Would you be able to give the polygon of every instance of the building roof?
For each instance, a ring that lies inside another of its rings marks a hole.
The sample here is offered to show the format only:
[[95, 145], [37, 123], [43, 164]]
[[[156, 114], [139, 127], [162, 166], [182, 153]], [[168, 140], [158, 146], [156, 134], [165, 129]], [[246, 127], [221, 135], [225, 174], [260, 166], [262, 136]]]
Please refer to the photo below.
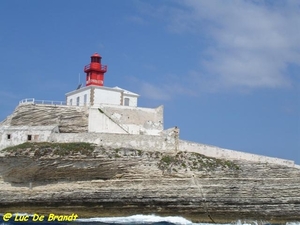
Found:
[[139, 96], [139, 95], [133, 92], [131, 92], [125, 89], [121, 88], [117, 86], [116, 86], [112, 88], [118, 90], [123, 91], [123, 93], [128, 95]]
[[117, 87], [110, 88], [112, 87], [99, 86], [93, 85], [89, 85], [91, 86], [85, 86], [79, 89], [74, 90], [70, 92], [66, 93], [66, 96], [68, 96], [72, 95], [76, 93], [80, 93], [82, 91], [90, 89], [93, 87], [93, 88], [107, 90], [118, 92], [122, 92], [126, 95], [130, 95], [132, 96], [139, 97], [139, 95], [133, 92], [131, 92], [122, 88], [115, 86]]
[[91, 56], [94, 57], [98, 57], [103, 58], [97, 53], [95, 53]]

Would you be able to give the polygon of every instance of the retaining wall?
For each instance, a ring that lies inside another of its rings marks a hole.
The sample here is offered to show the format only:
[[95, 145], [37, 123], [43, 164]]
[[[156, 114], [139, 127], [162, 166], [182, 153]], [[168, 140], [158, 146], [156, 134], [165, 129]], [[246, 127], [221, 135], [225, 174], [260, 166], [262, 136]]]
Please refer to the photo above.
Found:
[[58, 134], [52, 133], [49, 138], [49, 141], [54, 142], [62, 143], [75, 142], [87, 142], [114, 148], [133, 148], [146, 151], [160, 151], [164, 152], [169, 151], [174, 151], [174, 144], [175, 142], [173, 138], [169, 138], [166, 136], [139, 135], [127, 134], [118, 134], [96, 133], [75, 133], [71, 134], [71, 133]]
[[269, 157], [253, 154], [237, 151], [226, 149], [221, 148], [207, 145], [181, 140], [179, 142], [179, 149], [182, 151], [195, 152], [211, 157], [226, 159], [231, 160], [242, 160], [253, 161], [262, 163], [279, 164], [281, 165], [294, 167], [294, 161], [277, 158]]
[[[58, 142], [87, 142], [114, 148], [119, 148], [121, 147], [138, 149], [146, 151], [152, 151], [154, 150], [164, 152], [171, 152], [175, 153], [175, 148], [179, 151], [196, 152], [207, 156], [212, 157], [230, 160], [244, 160], [257, 162], [261, 163], [265, 163], [276, 164], [287, 166], [294, 167], [294, 161], [270, 157], [226, 149], [221, 148], [182, 140], [176, 141], [173, 135], [172, 131], [171, 131], [163, 136], [135, 135], [127, 134], [111, 134], [97, 133], [57, 134], [51, 134], [49, 141]], [[176, 147], [177, 143], [179, 145]]]
[[[0, 149], [25, 142], [28, 134], [32, 135], [33, 141], [45, 141], [61, 143], [80, 142], [86, 142], [113, 148], [132, 148], [147, 151], [157, 151], [174, 153], [178, 151], [196, 152], [207, 156], [212, 157], [230, 160], [244, 160], [265, 163], [278, 164], [286, 166], [295, 167], [299, 168], [300, 166], [294, 164], [294, 161], [258, 155], [211, 146], [182, 140], [176, 139], [176, 129], [170, 129], [166, 131], [161, 135], [157, 136], [149, 135], [119, 134], [97, 133], [56, 133], [57, 127], [46, 126], [44, 127], [37, 127], [33, 130], [32, 127], [14, 127], [14, 129], [7, 127], [3, 127], [0, 130], [0, 143], [1, 141]], [[7, 140], [7, 135], [11, 133], [11, 140]]]

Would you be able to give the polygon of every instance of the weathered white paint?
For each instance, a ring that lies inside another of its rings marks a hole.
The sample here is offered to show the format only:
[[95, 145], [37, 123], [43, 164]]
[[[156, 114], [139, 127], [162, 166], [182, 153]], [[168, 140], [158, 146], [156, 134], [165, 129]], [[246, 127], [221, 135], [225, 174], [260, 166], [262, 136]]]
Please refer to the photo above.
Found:
[[[48, 141], [51, 134], [54, 133], [58, 133], [59, 131], [57, 125], [52, 125], [54, 126], [0, 126], [0, 149], [6, 148], [7, 147], [16, 145], [21, 144], [28, 141], [28, 135], [31, 135], [31, 142], [43, 142]], [[8, 135], [10, 135], [10, 139], [8, 139]]]
[[220, 148], [215, 146], [206, 145], [188, 141], [180, 140], [179, 143], [179, 149], [182, 151], [192, 152], [196, 152], [210, 157], [225, 159], [230, 160], [240, 160], [253, 161], [263, 163], [277, 164], [294, 167], [294, 161], [277, 158], [263, 156], [261, 155], [252, 154], [243, 152]]
[[159, 135], [163, 130], [163, 106], [155, 108], [146, 108], [125, 106], [109, 105], [102, 104], [95, 107], [90, 107], [89, 112], [89, 132], [108, 133], [119, 133], [138, 134], [155, 135]]
[[[90, 85], [92, 86], [87, 86], [73, 91], [66, 94], [66, 97], [67, 105], [80, 105], [78, 106], [91, 105], [107, 104], [116, 105], [124, 105], [125, 103], [125, 98], [129, 99], [129, 105], [127, 106], [135, 107], [137, 106], [137, 102], [139, 95], [135, 93], [126, 90], [118, 87], [110, 88], [111, 87], [98, 86]], [[86, 98], [86, 102], [84, 101], [85, 99], [84, 95], [88, 96]], [[77, 98], [79, 98], [79, 104], [77, 104]]]
[[56, 134], [54, 133], [50, 135], [49, 141], [60, 143], [77, 142], [86, 142], [95, 144], [100, 146], [104, 146], [114, 148], [132, 148], [141, 150], [148, 151], [174, 152], [174, 143], [175, 145], [174, 139], [167, 138], [163, 135], [159, 136], [141, 135], [125, 134], [119, 134], [97, 133], [76, 133], [72, 134], [70, 133], [66, 133]]
[[123, 125], [119, 125], [112, 120], [103, 113], [100, 112], [98, 108], [90, 108], [89, 111], [88, 130], [89, 132], [106, 133], [127, 133], [122, 126]]

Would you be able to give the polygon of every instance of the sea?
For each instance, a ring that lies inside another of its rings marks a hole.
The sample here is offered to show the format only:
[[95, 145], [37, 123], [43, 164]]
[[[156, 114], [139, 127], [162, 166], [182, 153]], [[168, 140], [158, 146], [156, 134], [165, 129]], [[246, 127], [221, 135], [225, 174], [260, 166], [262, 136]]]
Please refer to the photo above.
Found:
[[[218, 225], [218, 223], [194, 223], [182, 217], [178, 216], [171, 216], [165, 217], [154, 215], [135, 215], [124, 217], [104, 217], [82, 218], [78, 218], [75, 220], [70, 222], [68, 221], [57, 221], [59, 218], [56, 219], [56, 221], [48, 221], [48, 217], [42, 218], [35, 217], [32, 215], [21, 213], [19, 214], [14, 214], [10, 217], [5, 214], [0, 214], [0, 225], [19, 225], [23, 224], [30, 225], [37, 225], [41, 224], [54, 225]], [[251, 220], [253, 221], [245, 220], [237, 220], [230, 223], [225, 223], [221, 225], [280, 225], [278, 224], [270, 223], [267, 221], [259, 221]], [[280, 223], [286, 225], [300, 225], [300, 221], [291, 222]]]

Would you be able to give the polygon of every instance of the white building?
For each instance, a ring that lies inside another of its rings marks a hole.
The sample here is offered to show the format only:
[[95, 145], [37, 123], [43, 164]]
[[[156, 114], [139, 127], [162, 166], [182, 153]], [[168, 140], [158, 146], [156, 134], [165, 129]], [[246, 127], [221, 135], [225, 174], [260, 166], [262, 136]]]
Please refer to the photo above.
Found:
[[8, 116], [7, 119], [0, 123], [0, 150], [7, 147], [27, 142], [88, 142], [100, 145], [117, 148], [121, 147], [134, 148], [144, 150], [157, 150], [174, 152], [179, 151], [195, 152], [212, 157], [234, 160], [246, 160], [264, 163], [273, 163], [294, 167], [293, 161], [267, 157], [246, 153], [185, 141], [179, 140], [179, 130], [177, 127], [165, 130], [163, 126], [163, 105], [156, 108], [144, 108], [138, 107], [138, 99], [139, 95], [121, 88], [117, 87], [112, 88], [103, 86], [104, 82], [104, 74], [107, 70], [107, 66], [101, 65], [101, 56], [96, 53], [91, 56], [91, 63], [83, 68], [86, 74], [86, 86], [75, 90], [66, 94], [66, 104], [50, 101], [37, 101], [34, 99], [27, 99], [20, 102], [19, 106], [12, 115]]
[[30, 99], [20, 101], [19, 106], [12, 115], [8, 117], [9, 119], [0, 123], [0, 149], [29, 141], [30, 142], [36, 142], [49, 141], [52, 135], [56, 133], [59, 135], [63, 133], [68, 133], [72, 135], [79, 132], [75, 127], [80, 127], [82, 134], [94, 133], [94, 135], [106, 134], [143, 135], [160, 136], [163, 132], [163, 105], [156, 108], [146, 108], [138, 107], [138, 99], [139, 95], [119, 87], [104, 87], [104, 74], [107, 70], [107, 66], [101, 64], [101, 56], [96, 53], [91, 56], [91, 63], [83, 68], [86, 74], [86, 85], [70, 92], [66, 93], [66, 103], [54, 101], [49, 101]]
[[89, 108], [89, 115], [88, 132], [105, 133], [143, 134], [154, 135], [159, 135], [162, 130], [163, 132], [163, 107], [161, 106], [153, 109], [149, 108], [142, 108], [138, 107], [138, 99], [139, 95], [119, 87], [114, 87], [112, 88], [103, 86], [104, 84], [104, 74], [107, 70], [107, 66], [101, 64], [101, 56], [96, 53], [91, 56], [91, 63], [83, 68], [86, 75], [86, 86], [70, 92], [66, 94], [66, 101], [68, 106], [85, 106]]
[[139, 95], [121, 88], [117, 87], [112, 88], [108, 87], [92, 85], [90, 86], [86, 86], [82, 88], [72, 91], [66, 94], [66, 101], [67, 105], [74, 106], [94, 106], [102, 104], [117, 105], [126, 106], [137, 107], [137, 104]]

